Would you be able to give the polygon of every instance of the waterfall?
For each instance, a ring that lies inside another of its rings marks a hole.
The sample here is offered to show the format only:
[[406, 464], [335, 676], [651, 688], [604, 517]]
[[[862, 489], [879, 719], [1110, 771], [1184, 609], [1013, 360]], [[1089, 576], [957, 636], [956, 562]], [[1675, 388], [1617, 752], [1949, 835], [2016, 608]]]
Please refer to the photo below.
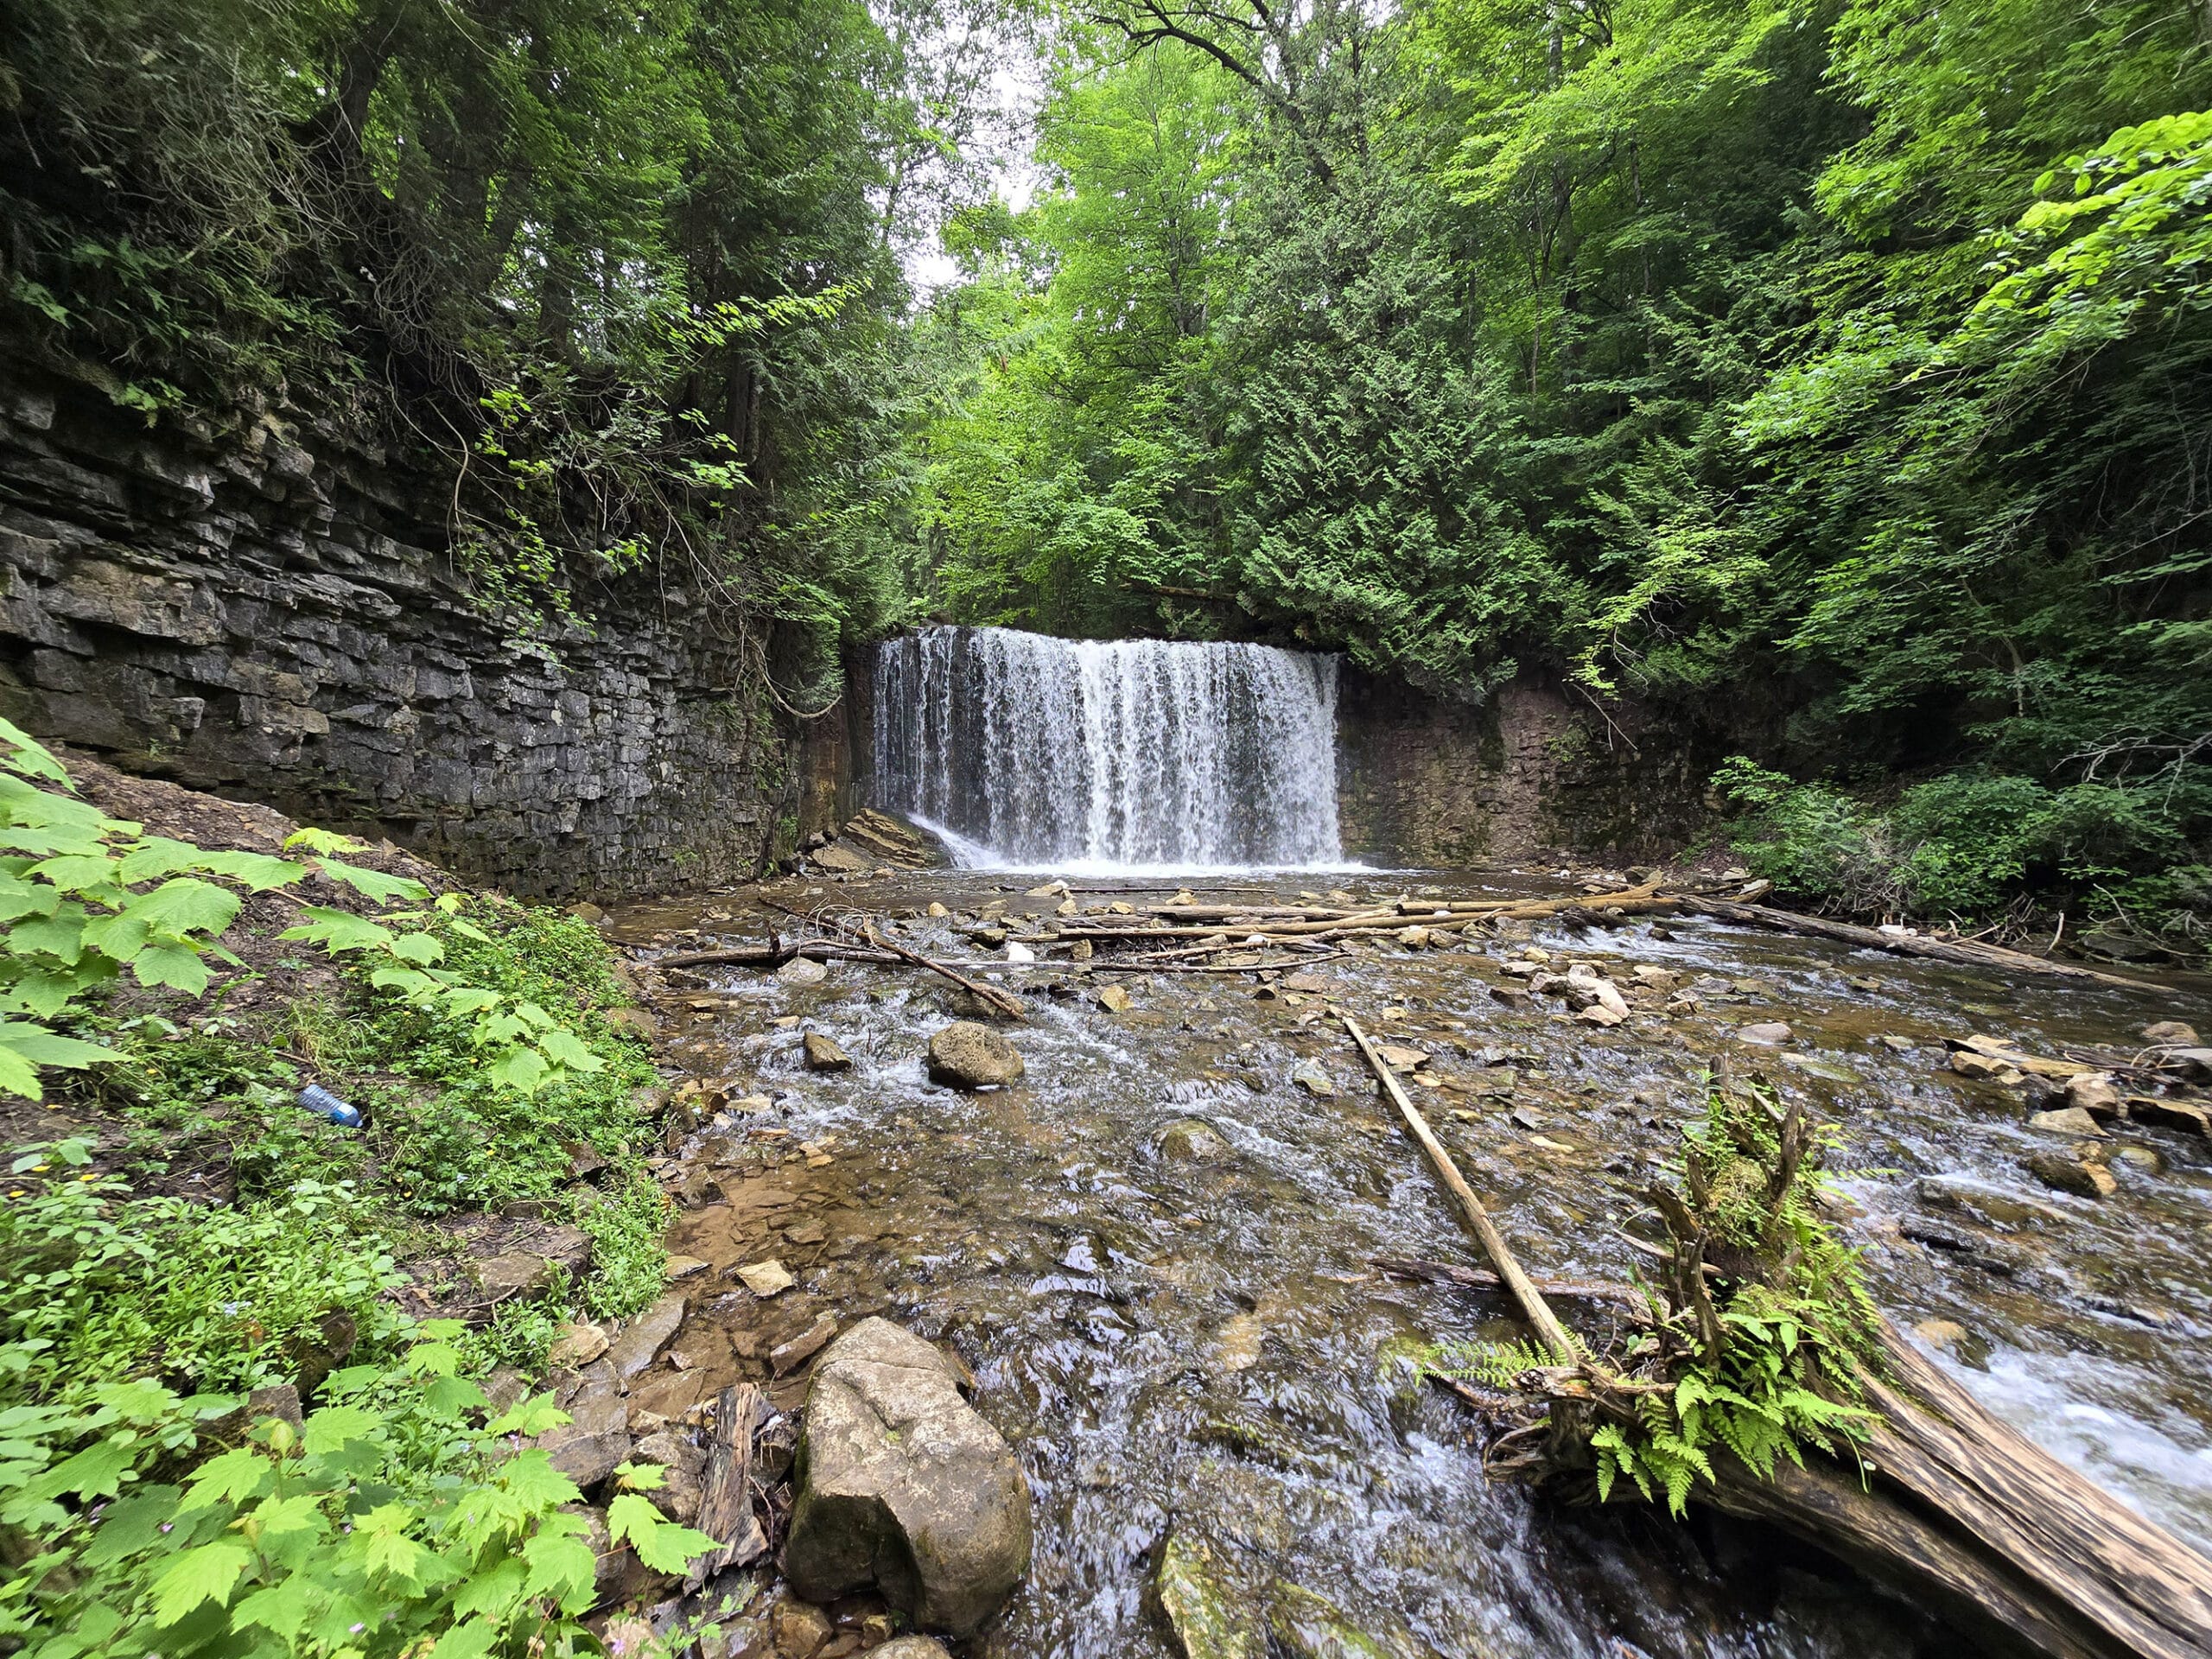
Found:
[[1244, 644], [1071, 641], [1010, 630], [935, 627], [880, 645], [874, 701], [875, 799], [938, 830], [964, 864], [1038, 868], [1175, 868], [1319, 866], [1341, 862], [1335, 781], [1337, 658]]

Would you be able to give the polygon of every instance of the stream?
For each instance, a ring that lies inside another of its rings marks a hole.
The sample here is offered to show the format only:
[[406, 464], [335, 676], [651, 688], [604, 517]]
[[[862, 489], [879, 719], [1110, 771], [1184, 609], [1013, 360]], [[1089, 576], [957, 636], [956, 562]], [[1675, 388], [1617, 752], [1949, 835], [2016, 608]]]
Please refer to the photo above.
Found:
[[[1042, 878], [957, 870], [772, 885], [617, 912], [612, 934], [645, 954], [793, 931], [758, 899], [887, 915], [909, 949], [970, 962], [992, 954], [966, 935], [994, 921], [1033, 938], [1035, 966], [977, 969], [1025, 994], [1030, 1021], [1004, 1028], [1028, 1067], [1009, 1089], [966, 1095], [927, 1080], [923, 1049], [967, 995], [921, 969], [836, 963], [812, 986], [753, 969], [707, 969], [660, 1001], [664, 1055], [693, 1074], [706, 1121], [670, 1144], [660, 1173], [684, 1200], [668, 1247], [701, 1260], [673, 1368], [639, 1379], [636, 1404], [673, 1414], [734, 1380], [770, 1381], [766, 1351], [830, 1312], [842, 1324], [877, 1312], [956, 1351], [975, 1374], [975, 1403], [1016, 1448], [1035, 1494], [1037, 1546], [1026, 1587], [967, 1652], [995, 1659], [1151, 1659], [1176, 1651], [1147, 1587], [1170, 1533], [1203, 1536], [1230, 1580], [1252, 1592], [1277, 1578], [1325, 1595], [1364, 1629], [1414, 1651], [1522, 1659], [1690, 1655], [1891, 1659], [1956, 1648], [1922, 1616], [1819, 1559], [1699, 1511], [1683, 1525], [1641, 1503], [1577, 1511], [1484, 1478], [1476, 1417], [1417, 1371], [1427, 1344], [1519, 1334], [1500, 1297], [1388, 1276], [1378, 1255], [1478, 1264], [1474, 1249], [1333, 1014], [1346, 1010], [1380, 1039], [1429, 1052], [1413, 1092], [1532, 1273], [1624, 1280], [1643, 1203], [1719, 1057], [1763, 1075], [1841, 1134], [1841, 1212], [1878, 1300], [1995, 1410], [2202, 1548], [2212, 1533], [2212, 1141], [2122, 1123], [2104, 1151], [2119, 1190], [2101, 1200], [2050, 1190], [2024, 1164], [2067, 1139], [2031, 1128], [2018, 1091], [1952, 1072], [1942, 1039], [1981, 1032], [2046, 1054], [2060, 1043], [2135, 1045], [2146, 1022], [2180, 1019], [2212, 1030], [2212, 988], [2199, 979], [2155, 991], [2030, 981], [1699, 921], [1515, 925], [1443, 948], [1368, 947], [1301, 969], [1297, 989], [1246, 973], [1140, 974], [1053, 959], [1047, 932], [1061, 895], [1032, 891]], [[1192, 889], [1265, 904], [1325, 896], [1467, 898], [1568, 889], [1564, 873], [1194, 877]], [[1626, 1022], [1600, 1030], [1510, 990], [1503, 963], [1531, 944], [1629, 983], [1639, 963], [1673, 974], [1674, 992], [1636, 992]], [[769, 1300], [744, 1289], [731, 1270], [773, 1256], [798, 1282]], [[801, 1044], [814, 1030], [852, 1057], [849, 1071], [810, 1072]], [[1745, 1044], [1738, 1028], [1779, 1020], [1792, 1033], [1777, 1047]], [[1333, 1098], [1291, 1080], [1309, 1061], [1328, 1075]], [[779, 1405], [804, 1399], [804, 1373], [772, 1384]], [[1093, 882], [1074, 901], [1104, 911], [1118, 895]], [[1165, 899], [1157, 881], [1128, 884], [1128, 900]]]

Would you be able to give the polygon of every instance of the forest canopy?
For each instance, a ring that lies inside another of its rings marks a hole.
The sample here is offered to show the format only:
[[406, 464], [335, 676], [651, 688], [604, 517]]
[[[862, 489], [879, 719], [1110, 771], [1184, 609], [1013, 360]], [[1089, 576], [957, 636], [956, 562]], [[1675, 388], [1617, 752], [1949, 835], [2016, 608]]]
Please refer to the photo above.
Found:
[[[1475, 704], [1522, 671], [1698, 717], [1751, 758], [1719, 779], [1801, 893], [1852, 907], [1977, 912], [2037, 886], [2190, 926], [2212, 903], [2212, 580], [2208, 194], [2212, 194], [2211, 14], [2175, 0], [1970, 0], [1933, 10], [1887, 0], [1306, 0], [1288, 7], [1163, 0], [503, 0], [461, 7], [423, 0], [22, 0], [0, 20], [0, 257], [10, 334], [95, 366], [118, 401], [145, 411], [302, 404], [382, 423], [455, 473], [454, 550], [491, 601], [528, 608], [642, 569], [798, 643], [792, 690], [834, 694], [839, 652], [926, 616], [1081, 633], [1264, 638], [1343, 650], [1361, 666]], [[1034, 75], [1027, 164], [1009, 171], [991, 142], [1012, 81]]]

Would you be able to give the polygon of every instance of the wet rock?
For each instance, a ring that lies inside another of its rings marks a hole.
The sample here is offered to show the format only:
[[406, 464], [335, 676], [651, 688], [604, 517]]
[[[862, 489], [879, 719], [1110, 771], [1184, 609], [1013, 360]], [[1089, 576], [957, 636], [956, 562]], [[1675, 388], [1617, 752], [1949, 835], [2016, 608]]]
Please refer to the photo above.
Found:
[[1215, 1548], [1203, 1537], [1179, 1527], [1164, 1545], [1155, 1580], [1155, 1592], [1185, 1659], [1265, 1659], [1265, 1642], [1256, 1612], [1225, 1584]]
[[1626, 1017], [1624, 1013], [1599, 1002], [1593, 1001], [1579, 1010], [1575, 1015], [1576, 1021], [1603, 1028], [1619, 1025]]
[[1409, 1632], [1386, 1624], [1376, 1630], [1363, 1630], [1327, 1599], [1295, 1584], [1279, 1580], [1268, 1592], [1268, 1627], [1280, 1649], [1290, 1659], [1427, 1659], [1427, 1651]]
[[1168, 1161], [1203, 1164], [1215, 1163], [1233, 1155], [1233, 1147], [1212, 1126], [1200, 1120], [1186, 1119], [1170, 1124], [1159, 1136], [1158, 1147], [1160, 1156]]
[[770, 1259], [741, 1266], [737, 1270], [737, 1276], [753, 1294], [765, 1299], [772, 1297], [791, 1287], [797, 1281], [779, 1260]]
[[839, 1072], [849, 1070], [853, 1063], [849, 1056], [833, 1040], [822, 1033], [810, 1031], [803, 1038], [805, 1061], [810, 1070], [823, 1072]]
[[1949, 1056], [1949, 1068], [1958, 1075], [1979, 1080], [1993, 1080], [2003, 1084], [2017, 1084], [2022, 1081], [2023, 1074], [2004, 1059], [1961, 1048]]
[[1290, 1075], [1291, 1082], [1313, 1097], [1325, 1099], [1334, 1098], [1338, 1091], [1334, 1082], [1326, 1071], [1317, 1062], [1307, 1060], [1300, 1063], [1294, 1068]]
[[2114, 1079], [2107, 1073], [2091, 1072], [2077, 1075], [2066, 1080], [2063, 1094], [2067, 1106], [2095, 1117], [2109, 1117], [2120, 1116], [2123, 1109], [2120, 1092]]
[[1376, 1052], [1392, 1070], [1402, 1072], [1410, 1071], [1427, 1064], [1430, 1057], [1425, 1051], [1403, 1046], [1385, 1043], [1377, 1046]]
[[1002, 1034], [979, 1022], [963, 1020], [944, 1027], [932, 1035], [928, 1046], [927, 1070], [932, 1080], [957, 1088], [972, 1089], [1007, 1084], [1020, 1077], [1027, 1069], [1022, 1056]]
[[2034, 1113], [2029, 1119], [2030, 1127], [2039, 1130], [2060, 1133], [2074, 1136], [2101, 1136], [2104, 1133], [2093, 1116], [2078, 1106]]
[[935, 1348], [885, 1319], [870, 1317], [838, 1338], [822, 1358], [810, 1387], [784, 1566], [797, 1593], [823, 1601], [873, 1586], [921, 1624], [963, 1636], [971, 1634], [1001, 1605], [1027, 1571], [1032, 1545], [1031, 1497], [1019, 1464], [998, 1433], [961, 1398], [953, 1373]]
[[2196, 1046], [2199, 1041], [2198, 1033], [2192, 1026], [2180, 1020], [2164, 1020], [2152, 1023], [2141, 1029], [2140, 1036], [2146, 1041], [2155, 1044], [2184, 1046]]
[[969, 937], [973, 943], [984, 949], [997, 950], [1005, 945], [1009, 936], [1004, 927], [982, 927], [970, 931]]
[[1101, 1007], [1109, 1012], [1117, 1013], [1125, 1011], [1132, 1006], [1132, 1000], [1127, 990], [1120, 986], [1108, 986], [1098, 994], [1097, 1001]]
[[825, 1313], [804, 1332], [772, 1349], [768, 1356], [772, 1374], [779, 1377], [797, 1370], [820, 1351], [836, 1334], [839, 1324], [834, 1316]]
[[830, 976], [826, 963], [808, 957], [794, 957], [779, 966], [773, 976], [782, 984], [795, 988], [808, 988], [821, 985]]
[[515, 1367], [504, 1365], [495, 1368], [484, 1380], [481, 1386], [492, 1414], [504, 1414], [531, 1394], [529, 1381]]
[[682, 1323], [685, 1309], [684, 1297], [672, 1294], [664, 1296], [637, 1317], [610, 1344], [604, 1358], [625, 1382], [650, 1367]]
[[2103, 1198], [2117, 1192], [2117, 1182], [2107, 1169], [2096, 1163], [2053, 1152], [2036, 1154], [2026, 1160], [2029, 1171], [2045, 1185], [2056, 1190], [2090, 1198]]
[[898, 1637], [868, 1651], [872, 1659], [952, 1659], [949, 1650], [933, 1638], [924, 1636], [910, 1635]]
[[836, 1630], [828, 1615], [820, 1608], [804, 1602], [786, 1599], [778, 1604], [771, 1616], [771, 1627], [776, 1659], [811, 1659], [832, 1640]]
[[702, 1258], [683, 1255], [671, 1255], [666, 1258], [664, 1265], [664, 1276], [671, 1281], [692, 1278], [706, 1271], [711, 1264]]
[[585, 1490], [596, 1485], [631, 1457], [632, 1441], [627, 1431], [629, 1411], [626, 1402], [611, 1391], [593, 1393], [573, 1402], [567, 1408], [572, 1421], [538, 1435], [536, 1445], [548, 1452], [551, 1465]]
[[1788, 1024], [1778, 1021], [1766, 1021], [1746, 1025], [1738, 1028], [1734, 1034], [1738, 1042], [1762, 1046], [1777, 1046], [1791, 1039], [1793, 1033]]
[[1913, 1328], [1915, 1333], [1932, 1347], [1948, 1351], [1967, 1339], [1968, 1333], [1963, 1325], [1948, 1319], [1932, 1319], [1917, 1323]]

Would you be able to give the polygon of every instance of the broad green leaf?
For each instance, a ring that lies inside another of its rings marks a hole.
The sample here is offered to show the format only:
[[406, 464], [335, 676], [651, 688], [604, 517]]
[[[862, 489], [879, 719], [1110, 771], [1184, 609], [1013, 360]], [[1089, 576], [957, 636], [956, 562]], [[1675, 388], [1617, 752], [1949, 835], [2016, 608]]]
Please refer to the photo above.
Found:
[[12, 752], [0, 763], [27, 776], [48, 779], [73, 790], [74, 785], [62, 765], [42, 744], [12, 723], [0, 718], [0, 743], [5, 743]]
[[537, 1041], [537, 1047], [551, 1059], [571, 1070], [585, 1072], [597, 1071], [604, 1068], [604, 1061], [567, 1028], [557, 1027], [546, 1032]]
[[302, 826], [288, 836], [283, 843], [286, 849], [299, 849], [322, 855], [363, 850], [365, 844], [350, 836], [309, 826]]
[[351, 887], [378, 904], [389, 904], [397, 899], [417, 904], [429, 899], [429, 889], [420, 881], [408, 877], [396, 876], [327, 858], [318, 859], [316, 867], [323, 874]]
[[36, 919], [18, 921], [8, 930], [6, 944], [9, 953], [22, 957], [43, 953], [72, 966], [79, 961], [82, 950], [85, 919], [81, 910], [73, 905], [70, 912]]
[[310, 1456], [321, 1455], [353, 1442], [371, 1438], [385, 1427], [385, 1420], [381, 1414], [360, 1407], [334, 1404], [315, 1411], [304, 1420], [302, 1433], [304, 1448]]
[[427, 966], [438, 963], [444, 956], [443, 945], [436, 939], [425, 932], [400, 935], [391, 947], [393, 955], [404, 960]]
[[74, 893], [115, 885], [121, 868], [120, 861], [104, 854], [76, 853], [47, 858], [33, 867], [31, 874], [65, 893]]
[[130, 903], [129, 913], [155, 933], [177, 940], [194, 933], [219, 934], [229, 926], [241, 906], [239, 895], [224, 887], [194, 877], [175, 877]]
[[156, 1623], [164, 1626], [174, 1624], [206, 1602], [226, 1603], [236, 1582], [251, 1562], [250, 1552], [242, 1545], [226, 1539], [187, 1550], [156, 1580], [152, 1587]]
[[35, 1065], [53, 1065], [74, 1069], [115, 1061], [121, 1058], [116, 1050], [54, 1033], [42, 1027], [19, 1021], [0, 1020], [0, 1047]]
[[694, 1558], [718, 1548], [714, 1538], [666, 1520], [647, 1499], [632, 1492], [617, 1495], [607, 1508], [610, 1535], [615, 1542], [627, 1542], [645, 1565], [658, 1572], [682, 1573]]
[[199, 952], [185, 944], [152, 944], [141, 950], [130, 962], [133, 975], [142, 985], [150, 988], [167, 986], [196, 997], [205, 992], [211, 976]]
[[192, 1472], [190, 1486], [179, 1506], [180, 1511], [189, 1511], [225, 1501], [235, 1503], [257, 1496], [273, 1484], [274, 1471], [267, 1457], [255, 1446], [235, 1447], [205, 1462]]
[[291, 1642], [320, 1611], [323, 1597], [311, 1573], [296, 1573], [241, 1599], [232, 1612], [232, 1622], [238, 1626], [265, 1629]]
[[310, 905], [303, 909], [304, 921], [285, 931], [279, 937], [284, 939], [302, 939], [320, 944], [334, 955], [367, 949], [387, 950], [396, 937], [391, 930], [352, 912]]
[[596, 1559], [588, 1542], [577, 1536], [539, 1532], [523, 1545], [523, 1554], [529, 1570], [524, 1593], [531, 1596], [550, 1595], [567, 1611], [577, 1611], [591, 1603]]

